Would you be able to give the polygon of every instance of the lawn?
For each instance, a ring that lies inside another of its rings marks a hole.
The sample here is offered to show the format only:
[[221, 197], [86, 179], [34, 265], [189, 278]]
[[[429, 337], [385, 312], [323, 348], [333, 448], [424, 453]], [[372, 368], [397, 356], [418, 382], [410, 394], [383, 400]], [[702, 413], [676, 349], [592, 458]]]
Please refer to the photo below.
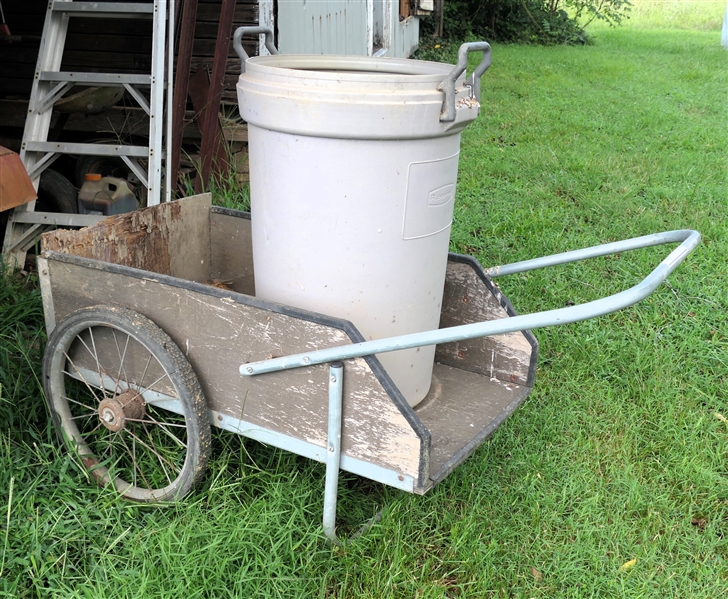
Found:
[[[726, 100], [728, 53], [718, 44], [724, 2], [636, 2], [635, 18], [619, 29], [594, 28], [594, 44], [582, 47], [493, 46], [493, 67], [484, 78], [481, 118], [463, 134], [453, 250], [472, 254], [489, 266], [670, 229], [695, 228], [703, 234], [703, 243], [653, 296], [633, 308], [592, 321], [537, 331], [541, 349], [535, 389], [527, 402], [472, 457], [426, 496], [413, 496], [349, 475], [340, 484], [340, 528], [348, 533], [383, 507], [382, 522], [344, 548], [329, 546], [320, 529], [324, 468], [316, 463], [225, 433], [214, 436], [213, 458], [204, 484], [179, 504], [161, 510], [128, 503], [91, 484], [58, 446], [48, 422], [39, 383], [43, 337], [41, 303], [31, 275], [0, 283], [0, 597], [183, 597], [560, 598], [603, 597], [716, 598], [728, 596], [728, 219]], [[500, 286], [522, 313], [587, 301], [633, 286], [667, 255], [667, 248], [654, 248], [500, 279]]]

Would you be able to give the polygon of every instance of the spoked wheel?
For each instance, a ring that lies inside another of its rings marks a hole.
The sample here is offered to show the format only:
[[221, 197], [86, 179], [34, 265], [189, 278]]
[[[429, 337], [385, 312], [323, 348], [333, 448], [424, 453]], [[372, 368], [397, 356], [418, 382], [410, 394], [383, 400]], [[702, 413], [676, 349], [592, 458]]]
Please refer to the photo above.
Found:
[[209, 456], [210, 444], [210, 427], [207, 408], [198, 380], [185, 357], [169, 336], [147, 318], [129, 309], [113, 307], [92, 307], [78, 310], [67, 317], [52, 331], [45, 351], [43, 369], [44, 390], [58, 432], [67, 448], [78, 456], [90, 475], [102, 485], [112, 484], [124, 498], [143, 502], [175, 501], [185, 495], [202, 476]]

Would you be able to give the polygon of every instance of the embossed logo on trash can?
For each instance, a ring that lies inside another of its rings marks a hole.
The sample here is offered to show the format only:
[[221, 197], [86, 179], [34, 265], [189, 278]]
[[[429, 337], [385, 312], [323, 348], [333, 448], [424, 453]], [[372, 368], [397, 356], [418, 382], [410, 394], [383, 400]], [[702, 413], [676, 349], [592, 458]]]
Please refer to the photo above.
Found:
[[421, 238], [436, 234], [446, 230], [451, 226], [452, 222], [458, 165], [458, 154], [446, 158], [429, 161], [410, 163], [407, 186], [407, 194], [404, 213], [402, 235], [405, 240]]

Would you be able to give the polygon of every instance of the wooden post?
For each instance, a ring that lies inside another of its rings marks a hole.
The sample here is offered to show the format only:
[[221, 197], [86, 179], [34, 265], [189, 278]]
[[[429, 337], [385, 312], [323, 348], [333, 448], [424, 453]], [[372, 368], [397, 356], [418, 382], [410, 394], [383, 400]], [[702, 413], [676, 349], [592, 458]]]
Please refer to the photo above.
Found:
[[190, 68], [195, 28], [198, 0], [184, 0], [178, 55], [177, 59], [176, 76], [173, 100], [173, 119], [172, 132], [171, 171], [172, 193], [176, 190], [179, 167], [184, 125], [184, 116], [187, 102], [190, 74]]
[[202, 129], [201, 128], [202, 140], [200, 151], [201, 168], [195, 183], [195, 190], [200, 190], [208, 184], [213, 164], [213, 155], [217, 155], [217, 149], [222, 140], [220, 135], [219, 118], [219, 108], [222, 95], [227, 58], [229, 50], [236, 0], [222, 0], [222, 4], [220, 16], [210, 85]]

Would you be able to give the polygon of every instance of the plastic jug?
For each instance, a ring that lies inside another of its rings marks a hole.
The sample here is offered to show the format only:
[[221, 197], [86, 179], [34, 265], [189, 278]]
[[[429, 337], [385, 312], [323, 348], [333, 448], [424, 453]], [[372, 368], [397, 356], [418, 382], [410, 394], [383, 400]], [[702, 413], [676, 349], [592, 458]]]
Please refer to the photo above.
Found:
[[78, 195], [78, 206], [80, 214], [94, 214], [108, 216], [130, 212], [138, 208], [138, 202], [128, 182], [124, 179], [109, 176], [105, 177], [95, 173], [88, 173]]

